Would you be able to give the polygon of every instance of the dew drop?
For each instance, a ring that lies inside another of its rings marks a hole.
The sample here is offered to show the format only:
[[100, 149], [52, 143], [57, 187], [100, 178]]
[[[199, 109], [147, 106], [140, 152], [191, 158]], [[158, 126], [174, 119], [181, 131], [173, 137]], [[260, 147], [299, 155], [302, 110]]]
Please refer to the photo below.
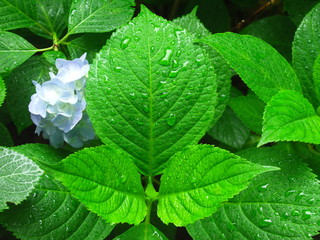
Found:
[[136, 96], [134, 92], [133, 92], [129, 94], [129, 98], [134, 99], [136, 98]]
[[170, 116], [166, 119], [166, 123], [170, 126], [174, 126], [176, 122], [176, 118], [175, 114], [170, 114]]
[[192, 96], [192, 94], [190, 92], [186, 94], [185, 99], [187, 100], [191, 98]]
[[291, 213], [291, 215], [297, 217], [295, 216], [300, 216], [301, 215], [299, 211], [297, 210], [293, 210]]
[[42, 220], [39, 220], [39, 225], [42, 225]]
[[142, 98], [147, 99], [148, 98], [148, 94], [146, 93], [142, 93], [141, 96], [142, 94]]
[[136, 123], [137, 125], [142, 126], [144, 125], [144, 122], [143, 122], [138, 119], [137, 118]]
[[149, 107], [145, 105], [144, 107], [143, 105], [143, 111], [147, 113], [150, 111]]
[[297, 195], [295, 199], [296, 201], [300, 201], [302, 198], [306, 196], [304, 192], [299, 192], [299, 194]]
[[138, 36], [135, 36], [134, 39], [137, 43], [140, 39]]
[[271, 223], [273, 223], [271, 219], [264, 219], [259, 221], [259, 225], [262, 227], [267, 227], [271, 225], [273, 224]]
[[303, 210], [302, 212], [302, 216], [300, 217], [304, 220], [307, 220], [311, 218], [315, 213], [314, 213], [309, 210]]
[[155, 51], [155, 47], [153, 46], [150, 48], [151, 52], [154, 52]]
[[284, 193], [285, 198], [286, 197], [287, 197], [295, 193], [297, 191], [293, 189], [291, 189], [287, 191]]
[[268, 184], [263, 184], [265, 185], [261, 185], [256, 189], [260, 192], [265, 192], [266, 191], [268, 186], [270, 185]]
[[118, 66], [113, 69], [117, 72], [120, 72], [122, 69], [123, 68]]
[[282, 218], [286, 220], [289, 218], [289, 214], [290, 213], [286, 212], [280, 216], [282, 217]]
[[131, 40], [129, 37], [125, 37], [127, 38], [124, 38], [120, 45], [121, 49], [123, 49], [127, 48]]
[[121, 178], [121, 183], [125, 183], [127, 179], [128, 178], [124, 175], [121, 175], [120, 180]]
[[170, 60], [172, 56], [173, 52], [173, 50], [171, 49], [166, 49], [165, 55], [159, 62], [160, 66], [161, 65], [167, 66], [170, 65]]
[[167, 97], [167, 96], [169, 92], [164, 92], [160, 95], [160, 99], [161, 97], [162, 99]]

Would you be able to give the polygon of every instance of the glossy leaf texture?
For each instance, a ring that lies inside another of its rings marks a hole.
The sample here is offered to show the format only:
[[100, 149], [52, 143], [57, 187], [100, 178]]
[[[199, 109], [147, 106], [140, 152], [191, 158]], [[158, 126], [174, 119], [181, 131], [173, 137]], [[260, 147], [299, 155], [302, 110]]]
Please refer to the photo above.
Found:
[[280, 141], [296, 141], [308, 143], [320, 144], [320, 118], [316, 113], [310, 102], [300, 94], [293, 91], [286, 90], [280, 92], [272, 98], [265, 108], [263, 124], [263, 133], [258, 146], [260, 146], [269, 142]]
[[[224, 60], [220, 54], [213, 49], [203, 44], [201, 46], [203, 50], [207, 53], [212, 60], [212, 62], [215, 68], [217, 85], [217, 92], [218, 96], [217, 101], [217, 105], [215, 110], [214, 117], [212, 125], [221, 117], [226, 107], [229, 97], [230, 90], [231, 84], [231, 70], [228, 63]], [[192, 34], [195, 38], [202, 38], [210, 35], [211, 34], [197, 17], [196, 14], [199, 10], [196, 8], [194, 8], [191, 13], [183, 16], [179, 18], [173, 20], [174, 23], [180, 25]]]
[[314, 63], [313, 70], [314, 89], [318, 99], [318, 103], [317, 108], [320, 104], [320, 54], [319, 54], [316, 59]]
[[290, 65], [275, 49], [265, 42], [252, 36], [235, 34], [236, 33], [227, 33], [215, 34], [199, 40], [199, 41], [207, 44], [217, 50], [226, 60], [234, 70], [238, 73], [241, 78], [256, 94], [260, 98], [267, 103], [278, 91], [286, 89], [302, 92], [299, 81], [294, 71]]
[[286, 152], [271, 148], [266, 148], [260, 149], [252, 148], [239, 153], [239, 155], [255, 163], [272, 165], [281, 169], [280, 171], [266, 173], [255, 178], [247, 189], [242, 192], [234, 198], [223, 204], [216, 213], [209, 217], [186, 227], [188, 231], [194, 240], [209, 240], [217, 239], [225, 240], [229, 239], [246, 240], [266, 239], [279, 240], [311, 240], [313, 236], [317, 234], [320, 228], [319, 223], [320, 198], [319, 197], [319, 182], [316, 177], [301, 159], [295, 155]]
[[316, 108], [319, 103], [316, 97], [313, 80], [313, 70], [314, 62], [316, 58], [320, 53], [320, 45], [318, 44], [320, 40], [320, 33], [317, 33], [320, 27], [320, 2], [306, 15], [297, 30], [294, 38], [292, 51], [293, 57], [293, 66], [300, 80], [304, 95]]
[[21, 65], [12, 71], [9, 75], [5, 80], [7, 87], [7, 103], [11, 117], [17, 128], [20, 133], [24, 129], [32, 124], [30, 117], [30, 113], [28, 109], [28, 106], [31, 100], [31, 97], [36, 91], [35, 87], [32, 81], [35, 81], [41, 84], [46, 81], [50, 80], [49, 72], [50, 72], [53, 65], [48, 63], [43, 57], [37, 56], [33, 56]]
[[128, 230], [122, 234], [113, 239], [116, 240], [128, 240], [132, 239], [147, 240], [168, 240], [168, 238], [160, 231], [154, 226], [145, 222], [133, 227], [132, 227]]
[[0, 31], [0, 73], [7, 72], [11, 71], [13, 69], [21, 64], [25, 61], [35, 53], [37, 52], [37, 49], [23, 38], [18, 35], [15, 34], [10, 32]]
[[144, 192], [137, 169], [128, 155], [124, 152], [120, 150], [116, 150], [107, 146], [101, 146], [94, 148], [88, 148], [70, 155], [56, 166], [52, 165], [52, 171], [55, 177], [62, 182], [79, 201], [91, 211], [97, 214], [110, 223], [124, 223], [124, 222], [136, 224], [140, 223], [144, 218], [146, 214], [146, 206]]
[[134, 0], [119, 0], [115, 1], [111, 0], [88, 0], [78, 1], [76, 0], [72, 2], [70, 12], [68, 30], [69, 34], [81, 33], [90, 32], [108, 32], [113, 30], [129, 21], [133, 14], [134, 9], [131, 7], [134, 6]]
[[212, 122], [216, 101], [216, 79], [211, 59], [204, 54], [201, 48], [191, 43], [194, 37], [178, 26], [167, 21], [155, 15], [142, 6], [142, 12], [128, 25], [117, 30], [107, 44], [97, 55], [90, 71], [86, 92], [86, 97], [88, 104], [87, 110], [96, 132], [103, 142], [122, 149], [131, 154], [141, 173], [151, 176], [161, 173], [170, 157], [187, 145], [198, 142]]
[[250, 131], [247, 126], [245, 126], [230, 107], [227, 107], [222, 116], [218, 121], [207, 133], [208, 134], [214, 139], [215, 139], [236, 149], [241, 149], [250, 135]]
[[6, 86], [1, 76], [0, 77], [0, 106], [2, 105], [5, 99], [6, 95]]
[[0, 121], [0, 137], [1, 135], [0, 142], [0, 146], [10, 147], [14, 144], [11, 136], [10, 133], [4, 124]]
[[170, 163], [161, 178], [161, 182], [158, 199], [158, 215], [165, 224], [172, 223], [178, 226], [185, 226], [198, 220], [209, 216], [215, 212], [223, 202], [237, 194], [246, 188], [252, 179], [259, 174], [269, 171], [277, 170], [277, 168], [267, 167], [252, 163], [225, 150], [208, 145], [193, 145], [177, 153], [170, 159]]
[[81, 203], [74, 199], [62, 184], [55, 180], [50, 175], [44, 174], [35, 189], [25, 201], [18, 205], [14, 206], [0, 214], [0, 222], [19, 239], [26, 240], [68, 239], [69, 240], [103, 240], [110, 233], [114, 226], [108, 224], [101, 218], [86, 209]]
[[284, 9], [288, 12], [289, 16], [296, 25], [299, 26], [304, 16], [320, 1], [310, 0], [306, 0], [302, 1], [298, 0], [285, 0], [283, 1], [284, 5]]
[[245, 96], [237, 96], [239, 97], [230, 98], [229, 103], [229, 104], [232, 109], [246, 126], [251, 130], [258, 134], [261, 134], [262, 132], [263, 113], [265, 108], [266, 104], [254, 94], [249, 94]]
[[24, 155], [20, 154], [13, 150], [1, 147], [0, 148], [0, 208], [0, 212], [7, 208], [6, 202], [10, 202], [16, 204], [18, 204], [26, 198], [34, 188], [43, 172], [35, 163]]

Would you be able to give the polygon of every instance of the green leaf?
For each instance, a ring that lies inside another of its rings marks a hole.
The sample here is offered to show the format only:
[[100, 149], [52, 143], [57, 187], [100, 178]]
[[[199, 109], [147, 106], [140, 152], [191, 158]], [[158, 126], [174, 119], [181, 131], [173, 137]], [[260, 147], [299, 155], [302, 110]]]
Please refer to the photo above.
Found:
[[316, 113], [311, 103], [300, 94], [294, 91], [286, 90], [280, 92], [272, 98], [265, 108], [263, 126], [263, 133], [258, 146], [260, 146], [269, 142], [278, 141], [297, 141], [309, 143], [320, 144], [320, 118]]
[[200, 47], [192, 44], [192, 36], [177, 26], [155, 15], [143, 7], [142, 12], [128, 25], [117, 30], [107, 44], [97, 55], [90, 71], [86, 92], [86, 97], [88, 104], [87, 110], [97, 134], [105, 144], [124, 149], [134, 157], [134, 161], [143, 174], [151, 176], [161, 173], [170, 157], [187, 145], [197, 143], [205, 133], [213, 118], [216, 101], [216, 90], [215, 75], [211, 60], [205, 55]]
[[225, 240], [229, 239], [246, 240], [266, 239], [279, 240], [312, 240], [311, 236], [318, 234], [320, 215], [318, 214], [320, 209], [320, 193], [319, 182], [316, 177], [304, 163], [299, 158], [292, 154], [270, 148], [262, 148], [260, 149], [252, 148], [238, 154], [243, 157], [253, 162], [260, 164], [266, 164], [281, 168], [281, 171], [266, 173], [255, 178], [247, 189], [234, 198], [223, 204], [217, 212], [208, 218], [199, 221], [186, 227], [194, 240], [201, 240], [218, 239]]
[[[231, 84], [231, 70], [227, 62], [222, 58], [220, 54], [213, 49], [203, 44], [201, 46], [205, 52], [209, 55], [215, 68], [215, 71], [217, 75], [216, 79], [217, 83], [217, 93], [219, 97], [217, 99], [217, 104], [214, 115], [214, 121], [212, 125], [221, 117], [226, 107], [229, 97], [230, 90]], [[196, 17], [197, 8], [194, 8], [190, 14], [185, 15], [172, 21], [181, 26], [194, 35], [195, 38], [202, 38], [210, 35], [211, 34], [204, 26], [200, 20]]]
[[165, 224], [171, 222], [178, 226], [184, 226], [202, 218], [207, 217], [213, 213], [219, 208], [220, 204], [246, 188], [252, 179], [257, 175], [267, 171], [277, 170], [277, 168], [263, 166], [251, 163], [225, 150], [208, 145], [195, 145], [189, 147], [173, 156], [161, 179], [161, 183], [159, 192], [158, 215]]
[[68, 23], [68, 18], [71, 4], [73, 0], [56, 0], [52, 1], [42, 0], [36, 0], [35, 8], [32, 9], [34, 12], [35, 17], [34, 20], [37, 23], [29, 28], [35, 33], [46, 38], [52, 39], [53, 35], [57, 35], [54, 37], [61, 37], [67, 27]]
[[1, 135], [0, 142], [0, 146], [3, 146], [10, 147], [14, 145], [12, 138], [10, 134], [5, 125], [1, 122], [0, 123], [0, 137]]
[[45, 174], [40, 179], [39, 184], [26, 200], [19, 205], [11, 207], [0, 215], [0, 222], [19, 239], [28, 240], [66, 239], [71, 240], [103, 240], [110, 233], [114, 226], [107, 224], [104, 220], [88, 210], [80, 203], [72, 197], [62, 184], [55, 180], [49, 175]]
[[[60, 51], [47, 51], [43, 53], [42, 56], [47, 62], [53, 66], [55, 65], [56, 59], [60, 58], [62, 59], [66, 59], [66, 57], [64, 53]], [[75, 57], [74, 58], [80, 57], [82, 55]]]
[[135, 10], [131, 7], [135, 5], [133, 0], [119, 0], [115, 1], [111, 0], [97, 0], [93, 1], [89, 0], [85, 0], [81, 1], [73, 1], [71, 6], [69, 19], [68, 34], [82, 33], [87, 32], [107, 32], [111, 31], [128, 22], [132, 16], [134, 11]]
[[276, 16], [267, 17], [253, 22], [246, 27], [241, 31], [241, 34], [249, 34], [262, 39], [271, 45], [289, 61], [291, 61], [291, 48], [294, 35], [296, 28], [295, 24], [292, 22], [288, 16], [278, 15], [274, 15]]
[[111, 148], [107, 146], [101, 146], [94, 148], [88, 148], [71, 155], [62, 161], [56, 166], [52, 165], [54, 172], [54, 176], [64, 184], [71, 192], [82, 203], [90, 210], [103, 218], [110, 223], [125, 223], [123, 222], [138, 224], [143, 220], [146, 214], [146, 206], [144, 192], [141, 183], [140, 176], [136, 168], [129, 157], [125, 152]]
[[168, 240], [168, 238], [154, 226], [145, 222], [131, 228], [119, 236], [116, 237], [116, 240], [130, 240], [134, 239], [145, 240]]
[[12, 202], [10, 203], [18, 204], [26, 198], [34, 188], [43, 172], [34, 162], [25, 156], [14, 151], [6, 148], [0, 147], [0, 174], [1, 178], [0, 185], [0, 212], [7, 207], [6, 202]]
[[198, 40], [209, 45], [218, 51], [227, 61], [230, 65], [239, 75], [242, 79], [263, 101], [268, 102], [278, 91], [286, 89], [295, 90], [301, 92], [300, 84], [294, 71], [288, 62], [273, 48], [270, 45], [259, 39], [251, 36], [235, 34], [235, 33], [229, 33], [215, 34], [203, 39]]
[[7, 87], [7, 103], [9, 107], [9, 111], [12, 118], [19, 132], [32, 124], [30, 117], [30, 113], [28, 109], [28, 106], [31, 100], [31, 95], [35, 93], [35, 87], [31, 81], [36, 81], [40, 84], [50, 79], [49, 72], [52, 65], [48, 63], [45, 59], [39, 56], [34, 56], [29, 59], [24, 63], [20, 66], [11, 72], [9, 76], [5, 79]]
[[232, 109], [246, 126], [250, 128], [250, 129], [258, 134], [262, 134], [262, 129], [263, 115], [264, 109], [266, 104], [261, 100], [254, 94], [249, 94], [249, 95], [230, 98], [229, 104]]
[[1, 77], [0, 75], [0, 107], [4, 101], [6, 94], [6, 87], [4, 82], [2, 78]]
[[303, 19], [304, 16], [318, 3], [319, 3], [319, 0], [303, 0], [305, 1], [297, 0], [284, 0], [284, 7], [287, 12], [288, 12], [289, 16], [296, 25], [299, 26], [299, 25]]
[[0, 31], [0, 73], [6, 72], [10, 71], [21, 64], [25, 61], [35, 53], [37, 52], [37, 49], [23, 38], [15, 34], [10, 32]]
[[317, 57], [320, 53], [320, 47], [319, 43], [320, 39], [320, 34], [315, 34], [319, 30], [320, 10], [320, 3], [313, 8], [311, 12], [307, 14], [301, 23], [296, 32], [295, 37], [293, 43], [292, 53], [293, 57], [293, 66], [300, 80], [304, 96], [316, 107], [319, 103], [317, 99], [314, 87], [313, 76], [313, 69], [314, 63]]
[[320, 104], [319, 105], [320, 101], [320, 54], [319, 54], [316, 59], [314, 63], [313, 70], [314, 89], [318, 99], [318, 103], [317, 108]]
[[217, 122], [207, 133], [213, 138], [236, 149], [241, 149], [250, 135], [250, 131], [242, 122], [231, 109], [230, 107], [227, 107], [222, 116]]
[[97, 34], [93, 34], [87, 33], [89, 34], [85, 34], [66, 43], [72, 59], [74, 58], [78, 58], [84, 54], [84, 53], [88, 53], [86, 59], [90, 62], [92, 62], [94, 58], [96, 53], [101, 49], [103, 45], [105, 45], [107, 39], [109, 38], [110, 34], [108, 33]]

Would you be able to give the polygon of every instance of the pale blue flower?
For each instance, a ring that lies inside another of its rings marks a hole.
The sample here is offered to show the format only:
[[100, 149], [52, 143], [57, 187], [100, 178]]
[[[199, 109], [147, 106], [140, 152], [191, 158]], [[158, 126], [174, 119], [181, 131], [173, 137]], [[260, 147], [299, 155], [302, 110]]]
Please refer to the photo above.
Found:
[[85, 61], [86, 53], [79, 58], [72, 60], [56, 59], [56, 65], [58, 72], [56, 75], [50, 72], [51, 79], [41, 85], [33, 80], [37, 92], [31, 97], [31, 101], [29, 105], [29, 110], [31, 113], [31, 120], [37, 125], [36, 132], [39, 136], [42, 132], [44, 138], [49, 139], [51, 145], [55, 147], [61, 147], [65, 141], [73, 147], [81, 147], [84, 141], [94, 139], [95, 135], [89, 117], [84, 112], [86, 106], [86, 102], [84, 96], [84, 92], [86, 81], [86, 76], [90, 67], [86, 59]]

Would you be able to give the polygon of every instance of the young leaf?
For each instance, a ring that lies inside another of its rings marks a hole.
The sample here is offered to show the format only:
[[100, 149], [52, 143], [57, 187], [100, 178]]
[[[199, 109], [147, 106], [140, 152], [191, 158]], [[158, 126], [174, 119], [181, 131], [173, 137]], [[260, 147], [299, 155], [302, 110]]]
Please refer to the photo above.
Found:
[[285, 239], [306, 240], [312, 240], [311, 236], [318, 234], [320, 215], [318, 214], [320, 209], [320, 193], [319, 182], [316, 177], [304, 163], [295, 155], [282, 151], [271, 148], [262, 148], [260, 149], [252, 148], [239, 153], [239, 155], [251, 161], [262, 165], [267, 164], [272, 165], [282, 170], [270, 173], [266, 173], [255, 178], [248, 188], [232, 199], [222, 205], [217, 212], [208, 218], [187, 226], [188, 231], [194, 240], [203, 240], [218, 239], [225, 240], [229, 239], [246, 240], [264, 239], [281, 240]]
[[320, 40], [320, 34], [314, 34], [319, 30], [320, 10], [320, 4], [317, 4], [304, 18], [296, 32], [295, 37], [293, 43], [292, 53], [293, 57], [293, 66], [300, 80], [303, 91], [304, 96], [312, 103], [314, 107], [317, 107], [319, 102], [316, 97], [313, 80], [312, 73], [314, 62], [316, 58], [320, 52], [320, 45], [318, 44]]
[[10, 32], [0, 31], [0, 73], [6, 72], [10, 71], [21, 64], [35, 53], [37, 52], [37, 49], [23, 38], [15, 34]]
[[236, 149], [241, 149], [250, 135], [250, 131], [241, 121], [231, 109], [230, 107], [227, 107], [222, 116], [217, 122], [207, 133], [214, 139], [215, 139]]
[[[201, 46], [205, 52], [209, 55], [215, 68], [215, 71], [217, 75], [216, 79], [217, 83], [217, 93], [219, 97], [217, 99], [217, 105], [214, 114], [214, 119], [211, 126], [213, 126], [216, 121], [221, 117], [226, 107], [229, 97], [230, 90], [231, 84], [231, 70], [227, 62], [222, 58], [220, 54], [213, 49], [203, 44]], [[194, 35], [195, 38], [202, 38], [210, 35], [211, 34], [204, 26], [200, 20], [196, 17], [197, 8], [194, 8], [191, 13], [181, 17], [173, 20], [174, 23], [181, 26]]]
[[6, 87], [4, 82], [2, 78], [1, 77], [0, 75], [0, 107], [4, 101], [6, 94]]
[[0, 123], [0, 146], [3, 146], [10, 147], [14, 145], [13, 142], [12, 138], [9, 131], [7, 129], [5, 125], [1, 122]]
[[218, 51], [227, 61], [230, 65], [239, 75], [242, 79], [263, 101], [268, 102], [278, 91], [286, 89], [302, 92], [299, 81], [294, 71], [288, 62], [273, 48], [265, 42], [257, 38], [251, 36], [235, 34], [236, 33], [227, 33], [215, 34], [203, 39], [198, 40], [209, 45]]
[[137, 169], [127, 154], [120, 150], [116, 150], [106, 146], [100, 146], [98, 147], [85, 149], [69, 156], [63, 160], [56, 166], [52, 165], [54, 176], [64, 184], [79, 201], [85, 205], [90, 210], [103, 218], [110, 223], [125, 223], [123, 222], [138, 224], [143, 220], [146, 214], [146, 206], [144, 192]]
[[225, 150], [208, 145], [195, 145], [189, 147], [173, 156], [161, 179], [161, 183], [159, 192], [158, 215], [164, 223], [173, 223], [177, 226], [184, 226], [212, 214], [219, 208], [220, 204], [246, 188], [250, 182], [255, 176], [264, 172], [276, 170], [277, 168], [263, 166], [251, 163]]
[[300, 94], [294, 91], [284, 90], [275, 95], [267, 105], [264, 112], [263, 133], [258, 146], [274, 141], [297, 141], [309, 143], [320, 144], [320, 118], [316, 113], [311, 103]]
[[31, 95], [35, 93], [35, 87], [31, 81], [36, 81], [40, 84], [50, 79], [49, 74], [50, 68], [52, 65], [48, 63], [45, 59], [39, 56], [33, 56], [25, 62], [20, 66], [11, 72], [9, 76], [5, 79], [7, 86], [7, 103], [9, 107], [9, 111], [12, 118], [17, 128], [19, 133], [24, 129], [32, 124], [30, 117], [30, 113], [28, 109], [28, 106], [31, 100]]
[[116, 240], [127, 240], [131, 239], [148, 240], [168, 240], [168, 238], [154, 226], [150, 224], [146, 223], [142, 223], [137, 226], [135, 226], [131, 228], [119, 236], [117, 236]]
[[249, 95], [231, 98], [230, 97], [229, 104], [232, 109], [246, 126], [250, 128], [250, 129], [258, 134], [261, 134], [262, 132], [263, 113], [266, 104], [261, 100], [254, 94], [249, 94]]
[[171, 23], [155, 15], [142, 6], [142, 12], [128, 25], [117, 30], [104, 48], [97, 54], [90, 73], [86, 91], [86, 97], [88, 104], [87, 110], [96, 132], [104, 143], [123, 149], [132, 155], [137, 166], [143, 174], [151, 176], [161, 173], [168, 159], [175, 153], [187, 145], [198, 142], [212, 122], [216, 100], [216, 89], [215, 76], [211, 59], [204, 55], [202, 49], [192, 43], [193, 36]]
[[318, 103], [317, 108], [320, 104], [320, 54], [319, 54], [316, 59], [314, 63], [313, 70], [314, 89], [318, 99]]
[[81, 1], [73, 1], [71, 6], [69, 20], [68, 33], [71, 34], [89, 32], [107, 32], [111, 31], [124, 24], [131, 18], [133, 14], [133, 10], [134, 2], [133, 0], [97, 0], [93, 1], [89, 0], [85, 0]]
[[39, 184], [26, 200], [17, 206], [10, 207], [10, 209], [3, 212], [0, 216], [0, 223], [4, 225], [8, 230], [13, 232], [17, 238], [26, 240], [68, 239], [73, 240], [103, 240], [110, 233], [114, 226], [107, 224], [104, 220], [88, 210], [80, 203], [72, 197], [62, 184], [55, 180], [49, 175], [45, 174], [40, 179]]
[[7, 207], [6, 202], [10, 202], [16, 204], [18, 204], [27, 197], [34, 188], [43, 172], [34, 162], [25, 156], [14, 151], [6, 148], [0, 147], [0, 207], [0, 212]]

